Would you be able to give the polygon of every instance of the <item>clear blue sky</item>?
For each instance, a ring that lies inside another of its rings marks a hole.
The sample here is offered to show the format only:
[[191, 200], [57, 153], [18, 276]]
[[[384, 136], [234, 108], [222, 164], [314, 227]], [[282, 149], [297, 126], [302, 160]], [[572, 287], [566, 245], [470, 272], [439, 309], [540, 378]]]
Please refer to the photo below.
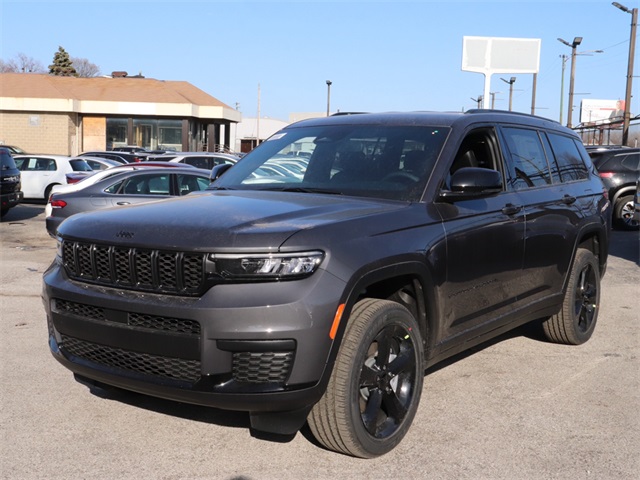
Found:
[[[60, 45], [73, 57], [85, 58], [99, 66], [103, 75], [118, 70], [157, 79], [187, 81], [234, 108], [237, 103], [244, 116], [256, 116], [260, 84], [260, 116], [287, 120], [291, 112], [326, 112], [327, 92], [326, 80], [331, 80], [331, 110], [350, 111], [466, 110], [477, 106], [472, 100], [483, 93], [484, 75], [461, 71], [462, 36], [537, 38], [542, 39], [537, 94], [537, 114], [559, 120], [562, 54], [571, 54], [571, 49], [557, 41], [558, 36], [570, 42], [578, 35], [584, 38], [578, 53], [604, 49], [604, 53], [576, 57], [574, 125], [579, 114], [579, 102], [583, 99], [624, 99], [625, 93], [631, 17], [604, 0], [483, 0], [479, 1], [437, 0], [392, 1], [353, 0], [349, 1], [255, 1], [233, 0], [170, 1], [164, 0], [57, 1], [1, 0], [0, 58], [7, 62], [21, 52], [48, 66]], [[532, 75], [515, 75], [513, 110], [531, 112]], [[500, 80], [510, 74], [493, 75], [491, 89], [496, 95], [496, 108], [508, 109], [508, 85]], [[640, 112], [640, 79], [635, 79], [632, 113]], [[564, 87], [565, 123], [570, 67], [567, 61]], [[620, 0], [628, 8], [639, 7], [638, 0]]]

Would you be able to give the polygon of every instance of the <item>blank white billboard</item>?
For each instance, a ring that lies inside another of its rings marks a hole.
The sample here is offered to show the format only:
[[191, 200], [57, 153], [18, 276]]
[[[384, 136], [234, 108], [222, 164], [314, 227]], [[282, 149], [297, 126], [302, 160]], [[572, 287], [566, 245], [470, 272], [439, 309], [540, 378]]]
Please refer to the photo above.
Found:
[[481, 37], [463, 36], [462, 70], [486, 74], [503, 73], [517, 74], [522, 73], [537, 73], [539, 70], [541, 39], [512, 38], [498, 37]]

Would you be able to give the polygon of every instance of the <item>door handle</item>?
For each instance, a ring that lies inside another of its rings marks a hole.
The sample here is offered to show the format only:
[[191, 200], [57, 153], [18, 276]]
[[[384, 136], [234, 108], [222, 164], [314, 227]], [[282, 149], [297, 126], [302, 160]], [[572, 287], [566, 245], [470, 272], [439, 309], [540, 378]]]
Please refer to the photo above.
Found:
[[570, 205], [574, 203], [577, 200], [576, 197], [566, 194], [565, 194], [562, 199], [562, 202], [568, 205]]
[[506, 215], [514, 215], [519, 212], [523, 209], [523, 205], [514, 205], [510, 203], [501, 209], [502, 213]]
[[124, 202], [117, 202], [116, 205], [129, 205], [130, 203], [131, 202], [126, 202], [122, 201]]

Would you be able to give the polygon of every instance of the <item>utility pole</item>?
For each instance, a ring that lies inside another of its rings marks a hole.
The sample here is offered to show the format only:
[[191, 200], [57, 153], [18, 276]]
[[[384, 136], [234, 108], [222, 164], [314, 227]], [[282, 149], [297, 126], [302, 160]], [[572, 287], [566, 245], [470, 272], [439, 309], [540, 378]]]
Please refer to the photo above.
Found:
[[561, 78], [560, 101], [560, 108], [559, 123], [562, 124], [563, 120], [563, 107], [564, 85], [564, 75], [566, 63], [569, 57], [563, 54], [559, 56], [562, 60], [562, 74]]
[[502, 93], [500, 92], [490, 92], [491, 100], [491, 109], [495, 109], [495, 98], [498, 93]]
[[327, 117], [330, 116], [330, 90], [332, 83], [330, 80], [326, 80], [327, 88], [327, 110], [326, 115]]
[[630, 9], [617, 2], [612, 2], [612, 5], [621, 10], [632, 15], [628, 64], [626, 86], [622, 141], [622, 145], [627, 145], [628, 139], [631, 110], [631, 98], [632, 82], [634, 66], [635, 47], [636, 39], [636, 33], [638, 17], [638, 9], [636, 8]]

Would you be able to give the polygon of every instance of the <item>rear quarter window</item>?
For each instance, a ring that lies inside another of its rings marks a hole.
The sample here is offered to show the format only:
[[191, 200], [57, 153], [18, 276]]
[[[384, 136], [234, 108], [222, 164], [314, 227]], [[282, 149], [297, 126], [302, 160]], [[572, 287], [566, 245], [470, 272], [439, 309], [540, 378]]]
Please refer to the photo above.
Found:
[[549, 159], [555, 174], [554, 177], [559, 177], [561, 182], [567, 182], [585, 179], [589, 177], [589, 171], [582, 158], [578, 147], [573, 139], [563, 135], [552, 133], [547, 133], [552, 151], [552, 158]]
[[626, 170], [638, 172], [640, 169], [640, 153], [633, 153], [627, 155], [621, 162], [622, 165]]

